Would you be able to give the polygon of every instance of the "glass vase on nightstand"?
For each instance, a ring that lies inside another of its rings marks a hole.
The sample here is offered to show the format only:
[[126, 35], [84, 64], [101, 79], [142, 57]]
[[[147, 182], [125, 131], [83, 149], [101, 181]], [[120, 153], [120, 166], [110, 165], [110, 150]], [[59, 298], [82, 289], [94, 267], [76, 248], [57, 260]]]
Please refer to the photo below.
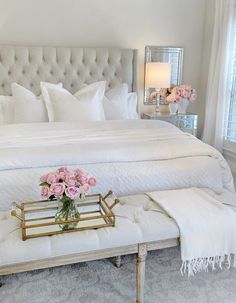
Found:
[[174, 102], [170, 102], [168, 106], [169, 106], [169, 111], [172, 116], [173, 114], [176, 115], [178, 108], [178, 103]]

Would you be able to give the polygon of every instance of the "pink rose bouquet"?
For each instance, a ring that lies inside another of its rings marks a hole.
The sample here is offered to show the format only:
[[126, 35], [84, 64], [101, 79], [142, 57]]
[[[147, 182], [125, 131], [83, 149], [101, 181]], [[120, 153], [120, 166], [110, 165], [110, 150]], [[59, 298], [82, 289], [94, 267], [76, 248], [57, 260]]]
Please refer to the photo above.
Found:
[[43, 198], [51, 200], [56, 199], [59, 201], [59, 207], [57, 212], [55, 215], [55, 221], [58, 221], [59, 226], [64, 230], [72, 229], [76, 227], [78, 222], [77, 220], [80, 216], [77, 206], [74, 199], [82, 198], [89, 192], [91, 187], [96, 185], [96, 180], [94, 177], [90, 177], [87, 173], [80, 169], [71, 170], [65, 167], [62, 167], [54, 171], [42, 176], [40, 179], [40, 186], [42, 187], [41, 194]]
[[187, 99], [191, 102], [193, 102], [196, 100], [197, 96], [196, 90], [191, 87], [191, 86], [187, 84], [182, 84], [184, 85], [176, 86], [172, 89], [171, 94], [166, 97], [166, 101], [170, 103], [176, 102], [174, 103], [180, 103], [180, 102], [182, 98]]
[[91, 187], [96, 185], [96, 180], [94, 177], [90, 177], [87, 173], [79, 169], [72, 170], [65, 167], [62, 167], [54, 171], [42, 176], [40, 179], [40, 186], [42, 187], [41, 194], [43, 198], [52, 200], [56, 198], [59, 199], [68, 198], [73, 200], [78, 198], [82, 198], [85, 194], [89, 192]]

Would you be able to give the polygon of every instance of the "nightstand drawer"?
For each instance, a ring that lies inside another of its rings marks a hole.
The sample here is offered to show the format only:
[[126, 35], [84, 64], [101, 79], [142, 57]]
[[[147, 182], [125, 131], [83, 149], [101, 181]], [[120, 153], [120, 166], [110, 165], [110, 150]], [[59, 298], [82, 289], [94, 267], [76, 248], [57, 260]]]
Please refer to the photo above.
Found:
[[182, 131], [190, 133], [195, 136], [197, 135], [197, 131], [198, 115], [189, 113], [183, 114], [177, 114], [173, 115], [169, 114], [163, 114], [159, 112], [154, 112], [156, 113], [148, 114], [143, 114], [142, 118], [145, 119], [149, 119], [160, 120], [168, 122], [175, 125], [176, 126], [182, 130]]

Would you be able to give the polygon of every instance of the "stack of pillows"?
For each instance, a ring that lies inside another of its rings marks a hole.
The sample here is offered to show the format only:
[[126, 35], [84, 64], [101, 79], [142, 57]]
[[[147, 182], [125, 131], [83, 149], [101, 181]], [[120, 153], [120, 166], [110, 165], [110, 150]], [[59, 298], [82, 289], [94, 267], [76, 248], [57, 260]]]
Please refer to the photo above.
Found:
[[57, 84], [42, 82], [40, 83], [41, 89], [41, 95], [37, 97], [34, 93], [16, 83], [12, 83], [12, 96], [0, 96], [0, 124], [21, 123], [50, 122], [88, 121], [118, 120], [129, 119], [138, 119], [137, 108], [137, 93], [128, 93], [128, 85], [124, 83], [112, 89], [105, 91], [106, 85], [106, 81], [100, 81], [89, 85], [85, 85], [73, 95], [70, 92], [63, 88], [61, 83]]

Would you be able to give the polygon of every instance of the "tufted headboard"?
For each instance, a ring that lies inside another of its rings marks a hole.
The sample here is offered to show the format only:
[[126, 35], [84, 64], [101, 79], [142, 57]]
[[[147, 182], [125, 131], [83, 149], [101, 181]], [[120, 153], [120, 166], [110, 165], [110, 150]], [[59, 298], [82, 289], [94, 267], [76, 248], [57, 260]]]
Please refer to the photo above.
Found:
[[40, 81], [45, 81], [53, 83], [62, 82], [64, 87], [74, 94], [84, 83], [88, 84], [96, 81], [103, 80], [107, 80], [107, 88], [111, 88], [120, 83], [127, 82], [130, 91], [137, 91], [137, 50], [128, 49], [106, 48], [78, 48], [56, 47], [32, 47], [10, 46], [0, 46], [0, 95], [11, 95], [11, 83], [16, 82], [31, 90], [36, 94], [40, 94]]

